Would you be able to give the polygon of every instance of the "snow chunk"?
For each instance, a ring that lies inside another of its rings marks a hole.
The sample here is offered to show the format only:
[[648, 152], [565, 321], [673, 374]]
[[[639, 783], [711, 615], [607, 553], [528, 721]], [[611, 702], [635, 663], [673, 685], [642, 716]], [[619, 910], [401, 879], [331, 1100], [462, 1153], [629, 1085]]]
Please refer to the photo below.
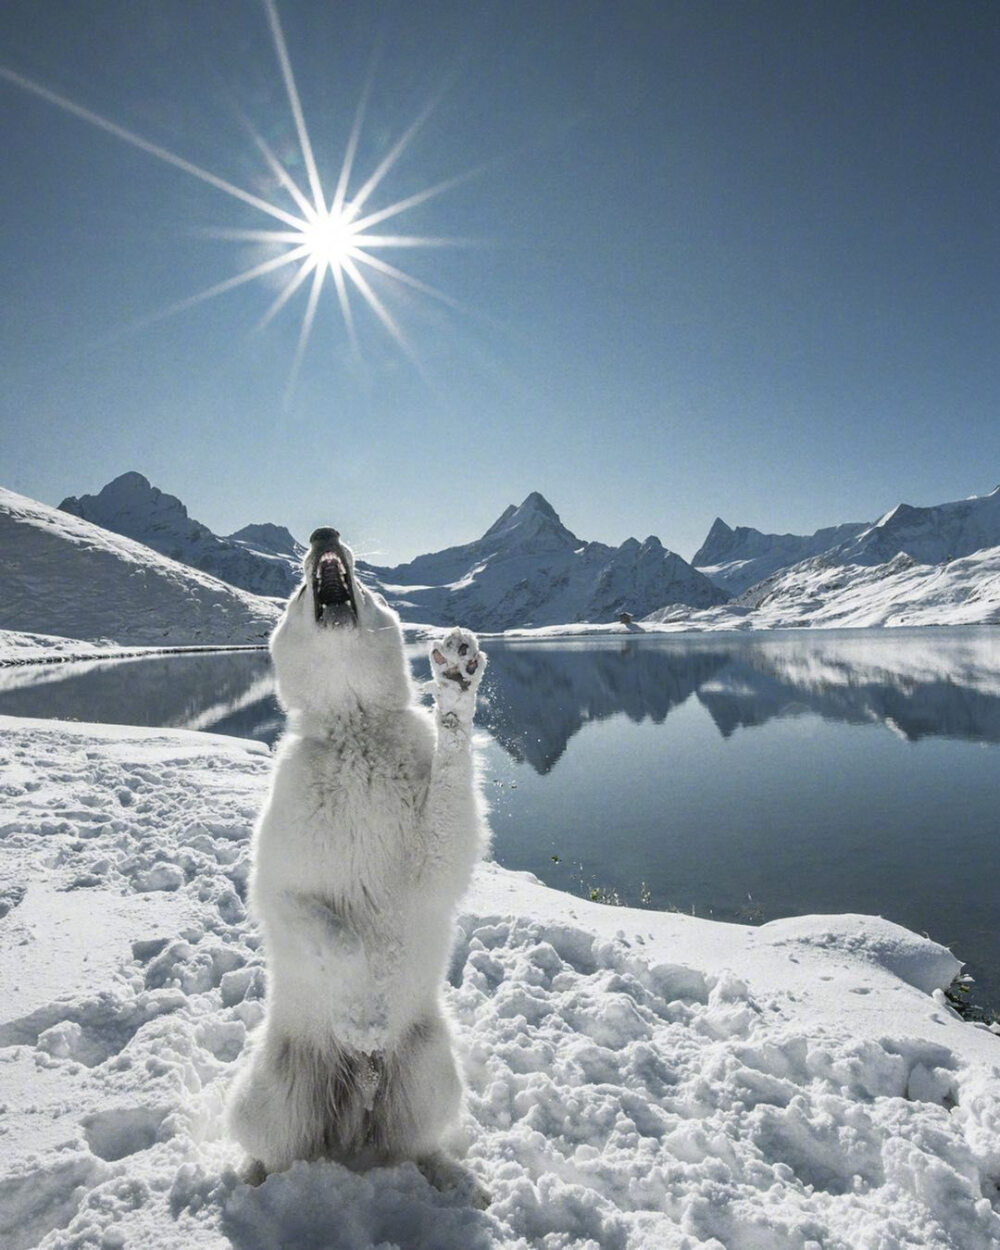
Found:
[[928, 994], [947, 987], [961, 970], [962, 964], [947, 948], [879, 917], [846, 914], [833, 916], [803, 916], [773, 921], [761, 927], [760, 934], [775, 948], [795, 946], [864, 961], [885, 969], [901, 980]]

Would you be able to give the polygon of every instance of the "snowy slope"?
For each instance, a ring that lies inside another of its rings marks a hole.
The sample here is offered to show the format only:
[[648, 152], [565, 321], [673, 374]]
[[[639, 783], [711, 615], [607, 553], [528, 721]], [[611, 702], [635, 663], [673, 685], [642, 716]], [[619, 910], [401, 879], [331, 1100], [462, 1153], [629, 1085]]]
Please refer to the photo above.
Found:
[[263, 643], [279, 616], [279, 606], [156, 553], [149, 547], [12, 492], [0, 488], [0, 558], [5, 576], [0, 605], [0, 631], [29, 631], [34, 634], [135, 645]]
[[802, 563], [751, 589], [739, 602], [751, 608], [754, 626], [770, 628], [786, 625], [815, 627], [993, 623], [1000, 622], [1000, 546], [994, 546], [944, 564], [919, 563], [906, 554], [898, 554], [884, 564], [841, 564], [824, 557]]
[[220, 1111], [236, 1060], [262, 1018], [262, 955], [243, 905], [250, 828], [267, 784], [271, 758], [255, 744], [201, 734], [0, 719], [5, 817], [0, 829], [0, 1102], [0, 1243], [8, 1250], [128, 1247], [133, 1250], [272, 1250], [279, 1246], [334, 1250], [860, 1250], [994, 1250], [1000, 1242], [1000, 1037], [957, 1020], [940, 994], [959, 966], [948, 950], [876, 917], [802, 917], [754, 928], [591, 904], [486, 864], [462, 908], [447, 1000], [467, 1077], [466, 1162], [493, 1192], [493, 1205], [481, 1212], [430, 1188], [411, 1164], [356, 1174], [330, 1162], [301, 1163], [254, 1189], [237, 1182], [237, 1151], [221, 1132]]
[[736, 596], [779, 570], [821, 554], [855, 538], [869, 527], [866, 523], [850, 523], [821, 529], [808, 536], [788, 534], [766, 534], [751, 527], [730, 527], [720, 518], [716, 518], [702, 546], [690, 562], [717, 585]]
[[989, 494], [929, 507], [896, 506], [873, 524], [850, 523], [821, 530], [810, 536], [764, 534], [749, 527], [733, 529], [717, 518], [691, 563], [717, 584], [737, 596], [768, 579], [773, 586], [775, 576], [805, 561], [821, 556], [829, 563], [851, 566], [886, 565], [900, 553], [921, 564], [937, 564], [1000, 545], [1000, 486]]
[[269, 524], [248, 526], [228, 538], [220, 538], [200, 522], [190, 518], [183, 502], [151, 485], [142, 474], [128, 471], [103, 487], [99, 494], [68, 498], [59, 505], [62, 510], [118, 534], [134, 539], [175, 560], [206, 572], [222, 580], [256, 594], [287, 597], [300, 580], [303, 549], [284, 528]]
[[981, 549], [1000, 545], [1000, 485], [989, 494], [929, 507], [913, 507], [904, 503], [897, 506], [852, 540], [839, 545], [830, 552], [830, 558], [842, 564], [876, 565], [885, 563], [901, 553], [920, 563], [933, 564], [969, 555]]
[[778, 573], [755, 586], [727, 605], [709, 612], [691, 613], [668, 607], [650, 615], [642, 625], [661, 625], [679, 629], [864, 628], [888, 626], [1000, 624], [1000, 545], [943, 564], [923, 564], [901, 553], [883, 565], [838, 564], [829, 556], [818, 557]]
[[623, 609], [640, 616], [665, 603], [687, 603], [700, 608], [722, 602], [728, 597], [677, 555], [664, 549], [657, 538], [629, 539], [618, 548], [580, 540], [563, 525], [551, 505], [535, 491], [517, 507], [511, 504], [482, 537], [470, 543], [419, 557], [412, 562], [392, 568], [360, 566], [406, 620], [445, 625], [460, 621], [472, 629], [495, 631], [517, 626], [614, 620]]

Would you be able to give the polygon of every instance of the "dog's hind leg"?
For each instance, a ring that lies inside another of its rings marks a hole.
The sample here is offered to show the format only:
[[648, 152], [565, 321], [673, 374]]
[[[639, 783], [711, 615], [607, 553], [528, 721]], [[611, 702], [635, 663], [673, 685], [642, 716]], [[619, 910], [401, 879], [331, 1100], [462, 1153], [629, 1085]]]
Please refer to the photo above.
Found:
[[431, 1184], [442, 1190], [459, 1190], [472, 1205], [483, 1207], [489, 1203], [489, 1195], [468, 1169], [449, 1156], [441, 1147], [442, 1138], [454, 1123], [461, 1104], [462, 1090], [447, 1022], [440, 1010], [436, 1007], [412, 1025], [390, 1058], [386, 1059], [372, 1110], [370, 1138], [384, 1160], [413, 1159]]
[[248, 1168], [248, 1179], [283, 1170], [299, 1159], [346, 1158], [357, 1151], [366, 1134], [366, 1117], [372, 1105], [378, 1083], [373, 1064], [364, 1056], [348, 1056], [335, 1049], [327, 1050], [274, 1034], [265, 1037], [238, 1078], [230, 1099], [228, 1116], [231, 1132], [259, 1167]]
[[418, 1158], [437, 1149], [444, 1134], [454, 1121], [460, 1106], [462, 1090], [447, 1022], [435, 1004], [409, 1027], [390, 1055], [385, 1056], [382, 1077], [373, 1103], [370, 1135], [372, 1143], [386, 1160]]

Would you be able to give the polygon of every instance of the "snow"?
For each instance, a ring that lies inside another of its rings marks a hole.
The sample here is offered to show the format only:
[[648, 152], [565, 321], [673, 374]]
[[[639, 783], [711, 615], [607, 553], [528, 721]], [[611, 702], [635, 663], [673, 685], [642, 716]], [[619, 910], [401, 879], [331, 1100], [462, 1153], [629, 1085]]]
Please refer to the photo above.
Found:
[[468, 1077], [465, 1162], [491, 1188], [494, 1203], [483, 1213], [429, 1187], [412, 1164], [357, 1175], [331, 1163], [300, 1163], [254, 1190], [236, 1180], [236, 1149], [221, 1135], [220, 1112], [235, 1061], [262, 1014], [262, 963], [255, 930], [243, 907], [249, 831], [266, 787], [271, 755], [259, 744], [189, 732], [0, 718], [3, 859], [0, 866], [0, 1242], [6, 1247], [301, 1248], [627, 1250], [893, 1250], [904, 1247], [981, 1250], [1000, 1245], [1000, 1037], [956, 1018], [940, 993], [960, 967], [948, 950], [874, 916], [804, 916], [755, 928], [589, 903], [486, 863], [461, 909], [448, 1002]]
[[0, 666], [79, 660], [122, 654], [122, 649], [112, 642], [90, 641], [24, 631], [0, 629]]
[[[809, 536], [769, 535], [716, 522], [698, 556], [718, 561], [705, 569], [726, 587], [747, 588], [736, 601], [654, 537], [627, 540], [617, 548], [576, 538], [538, 492], [506, 510], [481, 538], [390, 569], [358, 564], [362, 577], [385, 595], [413, 630], [463, 620], [483, 633], [512, 631], [536, 637], [596, 633], [979, 624], [1000, 622], [1000, 488], [992, 494], [921, 510], [900, 505], [873, 526], [837, 526]], [[183, 564], [129, 538], [6, 490], [0, 490], [0, 551], [7, 575], [0, 611], [0, 664], [44, 658], [84, 658], [97, 646], [119, 655], [122, 647], [263, 644], [281, 609], [274, 600], [250, 593], [192, 566], [214, 561], [221, 575], [239, 583], [247, 560], [267, 587], [279, 564], [282, 586], [298, 577], [300, 547], [285, 529], [256, 524], [222, 540], [188, 517], [184, 506], [134, 473], [123, 475], [97, 496], [64, 502], [89, 509], [104, 497], [103, 524], [132, 529], [187, 561]], [[630, 628], [615, 623], [623, 608], [637, 620]], [[815, 554], [827, 541], [840, 544]]]
[[936, 563], [968, 555], [983, 548], [996, 546], [1000, 541], [1000, 485], [989, 494], [927, 507], [915, 507], [902, 503], [893, 508], [873, 525], [837, 550], [837, 558], [844, 563], [875, 564], [882, 563], [901, 552], [922, 563]]
[[751, 527], [730, 527], [720, 518], [716, 518], [702, 546], [692, 558], [691, 563], [716, 584], [733, 594], [739, 594], [782, 569], [828, 551], [856, 537], [869, 526], [862, 523], [848, 523], [819, 530], [808, 536], [788, 534], [765, 534]]

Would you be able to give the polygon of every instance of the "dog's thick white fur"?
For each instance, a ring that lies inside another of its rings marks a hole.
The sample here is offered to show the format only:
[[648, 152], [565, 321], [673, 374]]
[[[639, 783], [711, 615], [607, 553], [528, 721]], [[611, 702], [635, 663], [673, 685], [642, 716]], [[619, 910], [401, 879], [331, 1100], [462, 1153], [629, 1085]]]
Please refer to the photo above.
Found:
[[437, 706], [420, 707], [410, 680], [398, 615], [354, 577], [353, 557], [334, 530], [320, 530], [306, 558], [306, 582], [292, 597], [270, 642], [279, 696], [288, 713], [288, 731], [280, 745], [269, 796], [255, 831], [249, 899], [263, 938], [267, 972], [266, 1018], [233, 1087], [228, 1110], [229, 1129], [249, 1155], [248, 1176], [280, 1171], [298, 1159], [332, 1158], [356, 1168], [413, 1159], [438, 1186], [469, 1184], [478, 1203], [486, 1195], [440, 1147], [459, 1110], [462, 1089], [442, 1000], [456, 906], [485, 847], [486, 827], [475, 779], [470, 740], [477, 687], [487, 662], [471, 632], [453, 629], [430, 652]]

